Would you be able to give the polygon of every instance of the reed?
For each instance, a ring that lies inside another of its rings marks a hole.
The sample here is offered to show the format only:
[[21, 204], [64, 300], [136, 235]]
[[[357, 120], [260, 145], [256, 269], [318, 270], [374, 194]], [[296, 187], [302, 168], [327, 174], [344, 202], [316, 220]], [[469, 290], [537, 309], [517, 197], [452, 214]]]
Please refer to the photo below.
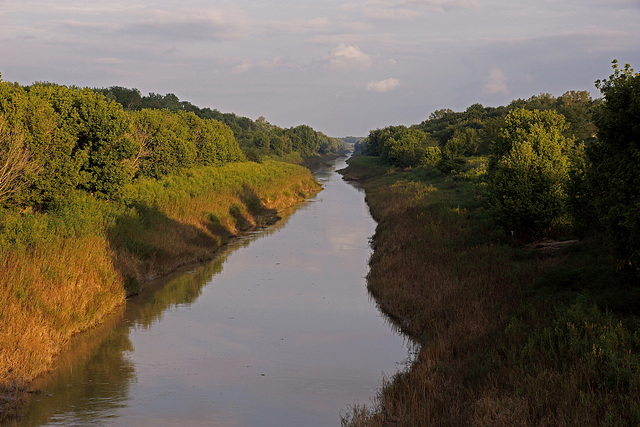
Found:
[[627, 290], [625, 298], [638, 302], [637, 293], [614, 273], [614, 264], [601, 246], [597, 253], [588, 242], [551, 252], [512, 246], [508, 238], [490, 221], [483, 196], [482, 173], [483, 161], [476, 161], [475, 170], [445, 175], [432, 168], [396, 170], [385, 167], [374, 158], [353, 158], [346, 175], [362, 181], [373, 217], [378, 221], [367, 284], [381, 309], [422, 345], [413, 367], [385, 382], [372, 408], [358, 407], [342, 419], [345, 426], [500, 425], [636, 425], [640, 420], [640, 337], [638, 318], [620, 310], [630, 304], [605, 305], [615, 299], [617, 285]]

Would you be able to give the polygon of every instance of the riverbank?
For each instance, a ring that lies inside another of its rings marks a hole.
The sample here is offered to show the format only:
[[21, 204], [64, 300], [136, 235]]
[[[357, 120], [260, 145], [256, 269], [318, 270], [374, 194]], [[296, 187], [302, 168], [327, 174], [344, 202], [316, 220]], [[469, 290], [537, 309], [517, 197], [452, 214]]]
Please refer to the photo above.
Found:
[[484, 196], [483, 181], [486, 159], [470, 158], [462, 171], [445, 174], [432, 167], [403, 170], [382, 165], [376, 157], [352, 158], [344, 178], [359, 181], [366, 191], [366, 199], [377, 225], [367, 286], [383, 311], [423, 346], [412, 368], [385, 383], [373, 407], [357, 406], [342, 421], [351, 426], [482, 425], [637, 425], [640, 421], [640, 337], [638, 317], [639, 292], [634, 279], [616, 272], [615, 262], [597, 238], [551, 249], [511, 246], [509, 237], [493, 225]]
[[126, 296], [135, 293], [145, 281], [171, 272], [183, 265], [212, 259], [219, 248], [239, 233], [279, 220], [278, 211], [292, 206], [320, 190], [309, 169], [281, 162], [266, 161], [260, 164], [249, 162], [231, 163], [221, 167], [197, 167], [157, 181], [141, 179], [127, 188], [119, 202], [99, 200], [88, 195], [76, 193], [53, 211], [43, 214], [35, 212], [6, 213], [0, 237], [0, 263], [3, 273], [0, 279], [0, 384], [0, 419], [15, 411], [33, 379], [50, 369], [56, 356], [73, 335], [100, 323], [102, 318], [124, 303]]

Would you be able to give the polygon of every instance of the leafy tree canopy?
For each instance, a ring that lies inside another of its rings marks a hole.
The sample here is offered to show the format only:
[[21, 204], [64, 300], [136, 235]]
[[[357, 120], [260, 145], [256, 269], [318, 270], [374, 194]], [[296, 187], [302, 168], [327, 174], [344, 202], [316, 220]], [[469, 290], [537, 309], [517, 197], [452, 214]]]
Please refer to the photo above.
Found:
[[628, 63], [621, 69], [614, 59], [613, 64], [613, 74], [607, 79], [597, 81], [596, 86], [603, 93], [604, 101], [595, 121], [599, 129], [597, 142], [589, 147], [588, 152], [592, 165], [587, 174], [587, 180], [593, 196], [593, 201], [601, 222], [606, 229], [610, 242], [619, 258], [628, 265], [640, 271], [640, 78], [640, 73], [635, 72]]

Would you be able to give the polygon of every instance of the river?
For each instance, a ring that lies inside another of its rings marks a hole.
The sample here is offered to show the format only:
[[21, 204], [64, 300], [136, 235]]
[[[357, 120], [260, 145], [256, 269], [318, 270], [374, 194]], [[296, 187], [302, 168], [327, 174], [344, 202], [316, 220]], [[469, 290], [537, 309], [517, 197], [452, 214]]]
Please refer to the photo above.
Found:
[[100, 327], [74, 338], [70, 350], [61, 356], [55, 373], [37, 382], [44, 392], [33, 395], [24, 415], [15, 425], [199, 426], [340, 426], [340, 416], [354, 403], [369, 403], [380, 387], [384, 376], [389, 377], [409, 364], [414, 348], [381, 314], [367, 292], [365, 279], [371, 250], [368, 242], [375, 229], [361, 190], [343, 181], [335, 171], [346, 166], [344, 158], [314, 173], [325, 189], [274, 225], [233, 241], [216, 260], [154, 283], [140, 295], [132, 299]]

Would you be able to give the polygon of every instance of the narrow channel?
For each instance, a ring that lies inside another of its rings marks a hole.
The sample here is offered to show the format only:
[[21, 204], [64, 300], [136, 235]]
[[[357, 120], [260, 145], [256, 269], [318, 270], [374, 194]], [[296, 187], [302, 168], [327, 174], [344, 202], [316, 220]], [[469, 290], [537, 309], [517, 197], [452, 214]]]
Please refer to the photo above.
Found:
[[369, 403], [380, 387], [383, 376], [389, 377], [408, 364], [414, 347], [381, 314], [365, 288], [370, 252], [369, 239], [376, 229], [360, 190], [344, 181], [335, 171], [346, 166], [344, 158], [315, 173], [325, 189], [274, 226], [234, 241], [215, 261], [159, 282], [138, 297], [130, 299], [122, 313], [116, 314], [103, 326], [73, 341], [73, 350], [61, 357], [56, 372], [41, 382], [44, 393], [34, 395], [24, 417], [16, 425], [66, 425], [151, 426], [173, 425], [252, 426], [321, 426], [340, 425], [340, 415], [355, 403]]

